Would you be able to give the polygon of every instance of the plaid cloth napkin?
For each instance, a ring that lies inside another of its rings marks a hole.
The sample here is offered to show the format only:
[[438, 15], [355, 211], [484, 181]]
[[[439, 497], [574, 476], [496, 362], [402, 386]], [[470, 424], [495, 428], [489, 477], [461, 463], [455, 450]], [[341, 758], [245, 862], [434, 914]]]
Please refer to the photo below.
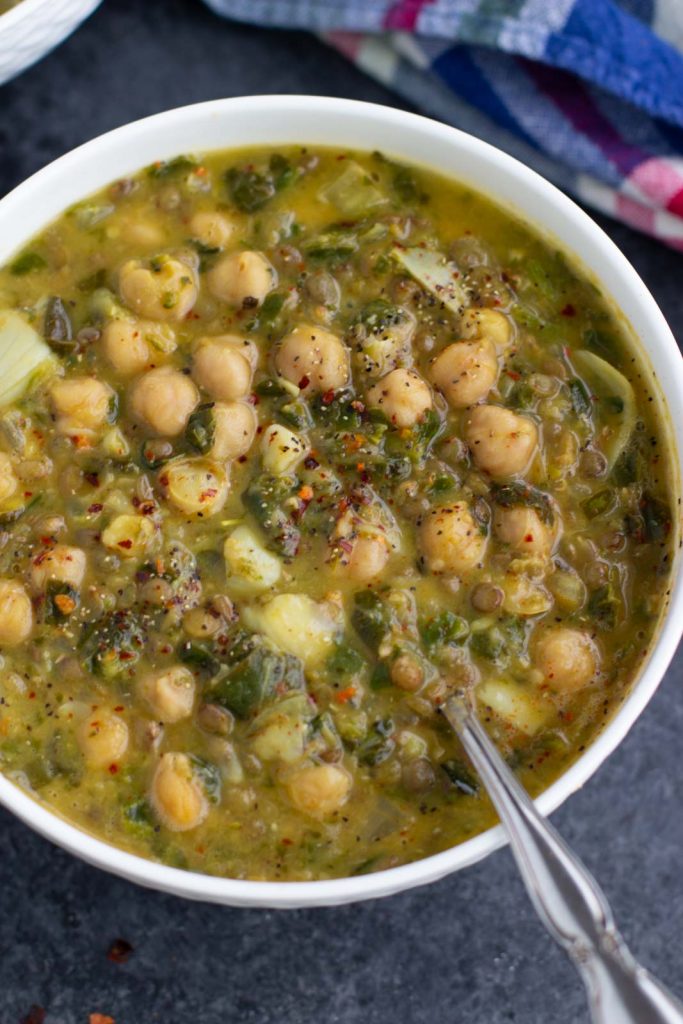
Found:
[[428, 114], [463, 129], [506, 150], [588, 204], [683, 251], [683, 0], [204, 0], [216, 13], [260, 25], [308, 29], [320, 34], [356, 64]]

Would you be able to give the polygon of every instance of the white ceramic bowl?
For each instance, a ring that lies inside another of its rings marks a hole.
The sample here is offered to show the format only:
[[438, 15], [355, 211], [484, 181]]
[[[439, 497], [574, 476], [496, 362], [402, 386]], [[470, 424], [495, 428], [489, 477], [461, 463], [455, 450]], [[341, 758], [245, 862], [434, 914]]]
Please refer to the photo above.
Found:
[[[33, 176], [0, 202], [0, 263], [4, 262], [36, 233], [71, 204], [112, 181], [157, 160], [170, 158], [180, 153], [249, 145], [322, 144], [382, 151], [403, 160], [428, 166], [468, 183], [519, 214], [576, 256], [597, 279], [640, 337], [670, 409], [679, 411], [683, 404], [683, 362], [671, 332], [649, 292], [627, 260], [598, 226], [560, 191], [520, 163], [487, 144], [437, 122], [389, 108], [346, 100], [291, 96], [260, 96], [209, 102], [166, 112], [117, 129], [67, 154]], [[385, 895], [427, 883], [479, 860], [505, 843], [501, 827], [496, 827], [452, 849], [405, 866], [359, 877], [304, 883], [237, 881], [181, 871], [126, 853], [86, 834], [50, 812], [0, 775], [0, 801], [35, 830], [86, 861], [141, 884], [191, 898], [227, 904], [272, 907], [330, 905]], [[654, 693], [674, 653], [683, 629], [683, 585], [676, 561], [676, 582], [657, 641], [628, 698], [601, 734], [569, 770], [536, 801], [542, 813], [550, 813], [589, 778], [625, 736]], [[683, 417], [678, 413], [674, 426], [678, 471], [683, 450]]]
[[41, 59], [66, 38], [99, 6], [102, 0], [23, 0], [0, 16], [0, 85], [9, 80]]

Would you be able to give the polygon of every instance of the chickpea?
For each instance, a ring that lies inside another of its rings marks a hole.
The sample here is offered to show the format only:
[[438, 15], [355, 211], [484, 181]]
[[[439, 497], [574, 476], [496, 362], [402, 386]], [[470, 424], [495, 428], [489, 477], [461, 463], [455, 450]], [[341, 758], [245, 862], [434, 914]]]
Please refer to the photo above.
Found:
[[0, 452], [0, 503], [6, 500], [16, 493], [19, 485], [12, 463], [8, 455], [4, 453]]
[[106, 709], [98, 708], [82, 720], [77, 727], [76, 734], [77, 741], [88, 764], [95, 768], [105, 768], [116, 762], [126, 753], [129, 739], [129, 730], [124, 720], [117, 714]]
[[155, 539], [156, 531], [154, 523], [146, 516], [131, 514], [121, 514], [113, 519], [103, 531], [101, 535], [101, 543], [108, 549], [124, 559], [140, 559], [147, 551]]
[[465, 428], [465, 435], [477, 467], [495, 478], [504, 478], [525, 473], [538, 446], [538, 430], [533, 420], [526, 416], [519, 415], [503, 407], [491, 405], [481, 405], [472, 409]]
[[229, 242], [234, 230], [234, 225], [226, 216], [217, 211], [197, 211], [189, 221], [190, 236], [209, 248], [223, 248]]
[[180, 832], [190, 830], [200, 825], [207, 816], [209, 807], [205, 794], [192, 768], [192, 764], [188, 756], [182, 753], [169, 752], [161, 756], [152, 781], [150, 795], [150, 802], [161, 823], [170, 830]]
[[390, 555], [389, 547], [385, 537], [378, 535], [360, 536], [354, 540], [351, 552], [339, 563], [343, 568], [344, 575], [350, 577], [354, 582], [362, 584], [369, 583], [381, 576], [385, 569]]
[[213, 296], [235, 307], [250, 306], [260, 306], [268, 294], [277, 285], [277, 273], [263, 253], [252, 251], [242, 251], [232, 253], [221, 258], [206, 275], [207, 286]]
[[342, 388], [350, 381], [349, 351], [340, 338], [331, 332], [321, 328], [305, 324], [300, 324], [284, 337], [276, 353], [275, 362], [277, 371], [288, 380], [296, 384], [303, 390], [310, 387], [311, 391], [325, 392]]
[[151, 431], [162, 436], [176, 436], [184, 430], [191, 415], [199, 401], [199, 395], [193, 382], [183, 373], [173, 367], [160, 367], [149, 371], [135, 381], [131, 392], [130, 405], [133, 415]]
[[511, 343], [513, 336], [511, 321], [502, 313], [494, 309], [472, 307], [464, 312], [461, 324], [462, 335], [466, 339], [487, 339], [499, 353], [504, 352]]
[[0, 647], [11, 647], [20, 644], [26, 640], [31, 632], [33, 624], [33, 614], [31, 601], [24, 587], [17, 581], [9, 579], [0, 579]]
[[151, 350], [144, 336], [141, 326], [138, 322], [118, 319], [108, 321], [102, 332], [102, 346], [105, 357], [115, 370], [122, 375], [129, 376], [140, 372], [148, 366], [151, 358]]
[[140, 683], [140, 693], [149, 705], [154, 715], [160, 722], [172, 724], [191, 716], [195, 697], [195, 682], [192, 672], [184, 665], [177, 665], [166, 669], [152, 673], [143, 678]]
[[595, 676], [599, 666], [599, 655], [596, 645], [588, 633], [577, 629], [561, 626], [556, 626], [544, 630], [532, 639], [532, 654], [535, 665], [541, 672], [550, 686], [561, 691], [574, 692], [586, 686]]
[[193, 351], [193, 376], [196, 382], [216, 400], [228, 402], [246, 398], [250, 389], [257, 356], [256, 350], [252, 343], [235, 335], [221, 335], [201, 338], [195, 344]]
[[493, 518], [493, 530], [497, 539], [517, 552], [541, 557], [547, 559], [550, 555], [555, 540], [554, 533], [543, 521], [535, 509], [523, 506], [504, 508], [496, 506]]
[[209, 459], [199, 458], [182, 458], [169, 462], [158, 478], [166, 498], [181, 511], [189, 515], [197, 515], [207, 517], [219, 511], [225, 503], [229, 492], [229, 479], [227, 471], [222, 464]]
[[394, 425], [401, 428], [410, 427], [421, 421], [429, 410], [433, 408], [432, 394], [428, 385], [415, 370], [399, 368], [392, 371], [369, 389], [367, 393], [368, 404], [383, 411]]
[[137, 320], [111, 319], [105, 326], [102, 332], [101, 341], [104, 356], [116, 371], [123, 376], [132, 376], [148, 368], [150, 363], [157, 360], [162, 352], [167, 353], [174, 350], [176, 346], [174, 332], [166, 325], [156, 324], [151, 321]]
[[46, 590], [49, 582], [54, 581], [68, 585], [78, 590], [81, 586], [86, 569], [86, 554], [81, 548], [58, 544], [41, 551], [33, 560], [31, 570], [31, 581], [35, 590], [41, 592]]
[[180, 321], [191, 311], [197, 299], [198, 289], [196, 274], [188, 264], [168, 255], [161, 255], [145, 261], [131, 260], [124, 264], [119, 273], [119, 293], [124, 304], [136, 314], [142, 317], [162, 321]]
[[339, 810], [347, 800], [352, 786], [352, 780], [348, 772], [341, 766], [330, 764], [310, 764], [298, 769], [287, 779], [286, 786], [290, 799], [297, 809], [319, 819], [325, 818]]
[[451, 505], [429, 510], [420, 522], [418, 538], [421, 551], [428, 569], [433, 573], [459, 576], [475, 567], [483, 559], [488, 538], [480, 531], [466, 502], [456, 502]]
[[257, 425], [257, 415], [255, 409], [246, 402], [235, 401], [224, 403], [215, 403], [213, 410], [214, 432], [210, 455], [217, 460], [233, 460], [247, 453], [251, 447], [255, 436]]
[[54, 382], [50, 389], [50, 399], [57, 418], [56, 427], [60, 433], [69, 435], [84, 431], [91, 432], [103, 427], [109, 419], [116, 395], [107, 384], [90, 377], [62, 378]]
[[468, 341], [458, 341], [446, 347], [432, 362], [430, 374], [432, 382], [443, 393], [452, 408], [463, 408], [473, 405], [486, 397], [497, 380], [499, 371], [497, 354], [494, 346], [487, 338]]

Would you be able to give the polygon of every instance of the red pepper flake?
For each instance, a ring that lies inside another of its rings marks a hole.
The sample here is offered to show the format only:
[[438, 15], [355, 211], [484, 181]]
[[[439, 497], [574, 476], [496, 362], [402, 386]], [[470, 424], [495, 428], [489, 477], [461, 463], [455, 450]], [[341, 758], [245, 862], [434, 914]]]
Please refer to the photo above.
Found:
[[344, 689], [335, 694], [335, 699], [338, 704], [347, 704], [356, 694], [356, 687], [353, 685], [349, 685]]
[[575, 308], [570, 302], [563, 307], [561, 311], [561, 315], [568, 317], [573, 317], [577, 314]]
[[127, 962], [133, 952], [133, 946], [127, 940], [120, 938], [116, 938], [111, 944], [107, 952], [107, 959], [118, 964], [122, 964]]
[[109, 773], [113, 775], [117, 774], [119, 770], [119, 766], [115, 763], [113, 763], [109, 765], [108, 769]]
[[132, 548], [133, 542], [131, 539], [125, 539], [117, 542], [117, 546], [118, 546], [126, 550], [130, 550]]
[[351, 541], [343, 538], [338, 541], [338, 545], [346, 554], [351, 554], [353, 550], [353, 545]]
[[26, 491], [23, 493], [24, 498], [28, 499], [32, 497], [34, 492]]
[[247, 462], [248, 458], [246, 455], [240, 455], [237, 460], [238, 462], [243, 464], [243, 463]]
[[517, 381], [521, 379], [521, 374], [518, 372], [510, 370], [506, 370], [506, 375], [513, 380]]
[[300, 390], [304, 390], [310, 383], [310, 378], [305, 375], [298, 381], [298, 386]]
[[117, 705], [114, 707], [114, 711], [119, 712], [119, 713], [124, 711], [125, 709], [123, 705]]
[[307, 503], [311, 501], [313, 497], [314, 493], [312, 487], [309, 485], [303, 485], [300, 489], [298, 493], [298, 497], [303, 501]]
[[166, 487], [169, 483], [169, 480], [168, 475], [164, 474], [159, 477], [159, 482], [160, 482], [162, 486]]
[[247, 401], [250, 405], [256, 406], [260, 404], [260, 399], [258, 395], [253, 393], [248, 396]]
[[46, 1013], [45, 1009], [37, 1004], [30, 1005], [30, 1007], [26, 1016], [22, 1018], [20, 1024], [41, 1024], [45, 1021]]
[[532, 543], [534, 538], [532, 534], [530, 533], [526, 535], [525, 534], [524, 541], [527, 543]]
[[333, 389], [328, 389], [322, 396], [322, 401], [324, 405], [330, 405], [334, 400], [335, 393]]
[[88, 513], [93, 514], [99, 514], [103, 509], [103, 504], [99, 503], [93, 503], [87, 509]]
[[99, 487], [99, 476], [97, 472], [84, 472], [84, 478], [88, 484], [94, 487]]
[[294, 841], [291, 839], [287, 837], [283, 837], [281, 841], [281, 844], [285, 846], [290, 846], [294, 845]]
[[89, 1024], [115, 1024], [115, 1020], [110, 1016], [96, 1012], [89, 1014]]
[[200, 496], [200, 503], [211, 499], [215, 497], [217, 493], [217, 488], [208, 488], [204, 490]]
[[31, 691], [28, 695], [28, 699], [32, 700], [36, 698], [36, 693], [35, 691]]
[[132, 660], [135, 656], [134, 652], [121, 651], [118, 658], [122, 661]]

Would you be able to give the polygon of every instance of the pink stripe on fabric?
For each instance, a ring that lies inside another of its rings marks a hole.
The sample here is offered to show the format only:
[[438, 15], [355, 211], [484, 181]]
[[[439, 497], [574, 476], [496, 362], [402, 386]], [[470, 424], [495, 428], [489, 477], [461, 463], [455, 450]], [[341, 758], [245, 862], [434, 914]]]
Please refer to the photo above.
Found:
[[421, 12], [425, 7], [434, 2], [434, 0], [398, 0], [387, 12], [384, 18], [384, 29], [393, 30], [414, 31], [417, 26], [417, 21]]
[[362, 44], [365, 38], [363, 34], [338, 31], [331, 31], [323, 34], [324, 39], [344, 56], [355, 63]]
[[671, 209], [669, 204], [683, 188], [683, 175], [672, 163], [665, 158], [654, 157], [645, 161], [635, 168], [629, 176], [629, 180], [646, 196], [663, 208], [667, 207]]
[[680, 217], [683, 217], [683, 187], [673, 196], [672, 196], [667, 204], [667, 209], [674, 214]]
[[644, 232], [651, 234], [655, 234], [655, 211], [639, 203], [629, 197], [617, 194], [616, 199], [616, 207], [615, 211], [617, 216], [628, 224]]
[[592, 141], [619, 170], [623, 175], [629, 175], [635, 167], [649, 158], [647, 152], [626, 142], [598, 109], [590, 96], [576, 77], [560, 70], [527, 60], [521, 60], [526, 72], [552, 101], [576, 129]]

